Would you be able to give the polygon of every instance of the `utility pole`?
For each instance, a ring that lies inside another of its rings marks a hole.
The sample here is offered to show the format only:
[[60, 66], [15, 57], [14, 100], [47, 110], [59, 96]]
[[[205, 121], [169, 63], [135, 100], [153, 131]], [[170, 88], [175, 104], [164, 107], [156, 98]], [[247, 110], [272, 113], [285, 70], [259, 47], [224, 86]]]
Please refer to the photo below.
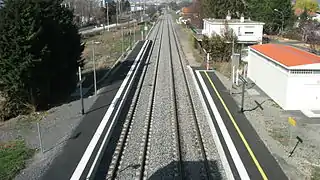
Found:
[[144, 13], [143, 14], [145, 15], [146, 4], [146, 0], [144, 0]]
[[[133, 22], [133, 42], [134, 44], [136, 40], [135, 35], [135, 26], [136, 22]], [[136, 13], [136, 4], [135, 2], [134, 9], [135, 11], [134, 12]], [[131, 15], [132, 15], [132, 14], [131, 13]]]
[[86, 77], [82, 78], [82, 75], [81, 68], [79, 65], [78, 69], [78, 73], [79, 79], [78, 85], [80, 89], [79, 93], [80, 91], [81, 106], [81, 114], [83, 115], [85, 114], [84, 109], [83, 93], [82, 90], [82, 83], [84, 82], [85, 78]]
[[142, 17], [143, 19], [142, 14], [142, 9], [141, 0], [139, 1], [140, 13], [140, 20], [142, 23]]
[[[116, 4], [116, 29], [118, 29], [119, 19], [119, 15], [118, 17], [119, 12], [118, 11], [118, 7], [117, 6], [119, 5]], [[119, 4], [119, 0], [117, 1]]]
[[121, 26], [121, 42], [122, 40], [121, 45], [121, 51], [123, 55], [124, 52], [124, 43], [123, 30], [123, 26]]
[[[103, 27], [103, 31], [105, 31], [105, 23], [106, 21], [105, 14], [103, 14], [103, 22], [102, 23]], [[107, 7], [105, 5], [105, 0], [103, 0], [101, 4], [102, 8], [103, 8]]]
[[[145, 17], [146, 13], [145, 15], [146, 11], [145, 12], [146, 8], [146, 0], [144, 0], [144, 4], [143, 13], [143, 17]], [[146, 33], [148, 32], [145, 31], [146, 27], [146, 22], [144, 22], [144, 27], [143, 31], [144, 29], [144, 34], [145, 38], [144, 39], [146, 38]]]
[[240, 112], [242, 112], [243, 114], [244, 110], [244, 99], [245, 87], [247, 83], [247, 81], [241, 76], [239, 77], [242, 82], [242, 94], [241, 103], [241, 107]]
[[136, 30], [135, 32], [135, 23], [137, 22], [134, 22], [133, 25], [133, 43], [135, 43], [136, 39], [135, 34]]
[[129, 35], [129, 46], [131, 50], [132, 44], [132, 31], [130, 26], [130, 22], [132, 19], [132, 15], [131, 6], [130, 9], [130, 13], [129, 11], [130, 15], [128, 23]]
[[234, 37], [232, 37], [232, 52], [231, 59], [232, 63], [231, 64], [231, 83], [229, 93], [232, 94], [232, 90], [234, 81], [234, 72], [235, 70], [234, 69], [235, 67], [233, 63], [234, 53]]
[[[124, 26], [120, 25], [121, 29], [121, 51], [123, 55], [124, 49], [124, 42], [123, 31], [123, 27]], [[122, 10], [121, 5], [122, 1], [120, 0], [119, 1], [119, 16], [121, 17], [122, 12], [120, 11]]]
[[108, 1], [107, 4], [107, 27], [108, 31], [110, 31], [109, 22], [109, 10]]
[[95, 49], [94, 45], [95, 47], [95, 43], [96, 42], [92, 41], [92, 57], [93, 63], [92, 61], [93, 65], [93, 76], [94, 80], [93, 78], [94, 82], [94, 90], [96, 96], [97, 94], [97, 86], [96, 81], [97, 83], [96, 76], [96, 72], [95, 57]]

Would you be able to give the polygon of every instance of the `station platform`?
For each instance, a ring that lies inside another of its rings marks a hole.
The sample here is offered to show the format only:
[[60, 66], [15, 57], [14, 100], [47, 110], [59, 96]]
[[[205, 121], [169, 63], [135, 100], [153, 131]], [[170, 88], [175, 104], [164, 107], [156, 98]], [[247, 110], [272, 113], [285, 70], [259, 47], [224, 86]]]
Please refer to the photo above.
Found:
[[226, 162], [222, 163], [228, 165], [232, 173], [233, 179], [252, 179], [256, 180], [261, 179], [283, 180], [288, 179], [278, 163], [272, 155], [246, 117], [240, 110], [240, 108], [230, 94], [228, 89], [224, 86], [213, 70], [205, 71], [207, 70], [202, 70], [192, 69], [196, 85], [204, 107], [207, 111], [208, 120], [210, 128], [218, 136], [214, 139], [222, 146], [220, 154], [224, 154]]

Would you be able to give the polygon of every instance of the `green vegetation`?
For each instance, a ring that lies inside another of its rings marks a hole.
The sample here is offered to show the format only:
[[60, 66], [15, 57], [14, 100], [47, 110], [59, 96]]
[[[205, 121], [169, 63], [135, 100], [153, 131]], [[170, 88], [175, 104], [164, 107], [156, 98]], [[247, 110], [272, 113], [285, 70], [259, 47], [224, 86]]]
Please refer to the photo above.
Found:
[[31, 158], [34, 152], [34, 150], [27, 148], [24, 142], [22, 141], [11, 141], [13, 142], [4, 143], [0, 144], [0, 179], [3, 180], [9, 180], [14, 179], [14, 178], [19, 172], [21, 170], [25, 167], [25, 161], [30, 158]]
[[240, 16], [241, 14], [246, 12], [245, 4], [243, 2], [245, 1], [237, 0], [231, 0], [227, 1], [223, 0], [203, 0], [201, 5], [201, 9], [202, 17], [206, 18], [210, 18], [223, 19], [225, 18], [229, 10], [233, 18], [240, 18]]
[[216, 35], [209, 38], [205, 36], [204, 37], [202, 43], [203, 48], [208, 52], [210, 53], [211, 59], [216, 62], [227, 62], [229, 61], [232, 54], [232, 46], [233, 46], [232, 42], [234, 42], [234, 51], [236, 52], [240, 50], [240, 45], [237, 44], [237, 37], [230, 27], [229, 29], [227, 22], [226, 24], [225, 22], [225, 27], [226, 31], [225, 32], [222, 36]]
[[73, 23], [74, 16], [72, 11], [60, 5], [62, 0], [43, 1], [33, 0], [5, 0], [4, 5], [0, 10], [0, 64], [0, 95], [6, 101], [2, 101], [0, 107], [0, 120], [5, 120], [20, 114], [26, 114], [33, 110], [48, 108], [49, 104], [53, 104], [66, 97], [74, 90], [77, 82], [77, 74], [78, 66], [83, 66], [83, 62], [81, 55], [84, 47], [81, 43], [81, 38], [78, 32], [78, 27]]
[[312, 175], [311, 180], [320, 180], [320, 167], [314, 167], [312, 171]]
[[[265, 22], [266, 23], [264, 27], [266, 33], [275, 33], [279, 32], [282, 27], [282, 22], [284, 29], [287, 27], [292, 27], [295, 19], [293, 9], [291, 4], [291, 0], [284, 0], [280, 1], [276, 0], [251, 0], [245, 1], [233, 0], [229, 1], [221, 0], [203, 0], [201, 6], [201, 17], [208, 18], [224, 19], [229, 11], [233, 19], [234, 18], [240, 18], [242, 13], [246, 18], [250, 17], [252, 20]], [[277, 9], [278, 11], [274, 10]]]
[[284, 0], [280, 1], [276, 0], [248, 0], [248, 16], [253, 20], [260, 21], [265, 23], [264, 28], [265, 33], [270, 34], [274, 34], [280, 32], [282, 28], [282, 23], [283, 25], [283, 29], [290, 28], [292, 27], [295, 21], [295, 18], [293, 8], [291, 2], [291, 0]]
[[307, 10], [309, 12], [317, 12], [315, 11], [319, 10], [319, 6], [317, 0], [296, 0], [295, 7], [296, 8], [302, 9], [303, 10]]

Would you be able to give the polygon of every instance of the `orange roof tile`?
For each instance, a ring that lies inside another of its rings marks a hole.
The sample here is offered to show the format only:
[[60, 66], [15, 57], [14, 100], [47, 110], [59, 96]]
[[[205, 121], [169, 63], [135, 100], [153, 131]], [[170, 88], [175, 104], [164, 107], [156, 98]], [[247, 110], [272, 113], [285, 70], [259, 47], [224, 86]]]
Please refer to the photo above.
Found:
[[192, 9], [188, 7], [184, 7], [183, 9], [182, 7], [182, 12], [185, 13], [192, 13]]
[[277, 44], [264, 44], [260, 45], [255, 45], [251, 46], [251, 48], [278, 62], [283, 65], [287, 66], [287, 67], [303, 65], [310, 64], [320, 63], [320, 56], [304, 51], [294, 47], [285, 45]]
[[[297, 8], [294, 10], [294, 13], [296, 16], [300, 16], [304, 11], [303, 9]], [[309, 11], [308, 14], [310, 16], [316, 16], [316, 13], [314, 12]]]

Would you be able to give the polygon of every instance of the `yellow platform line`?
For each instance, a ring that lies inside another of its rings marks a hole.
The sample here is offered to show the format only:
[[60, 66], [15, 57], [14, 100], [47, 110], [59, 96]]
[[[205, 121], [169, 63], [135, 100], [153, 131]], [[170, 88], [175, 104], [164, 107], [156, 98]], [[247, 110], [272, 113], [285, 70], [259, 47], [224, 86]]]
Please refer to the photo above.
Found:
[[261, 175], [264, 180], [268, 180], [268, 179], [264, 171], [260, 165], [248, 143], [240, 129], [237, 124], [235, 120], [229, 110], [224, 101], [220, 95], [214, 84], [207, 73], [208, 72], [204, 72], [206, 76], [214, 90], [216, 94], [221, 102], [229, 117], [238, 133], [245, 146], [249, 153], [257, 168]]

